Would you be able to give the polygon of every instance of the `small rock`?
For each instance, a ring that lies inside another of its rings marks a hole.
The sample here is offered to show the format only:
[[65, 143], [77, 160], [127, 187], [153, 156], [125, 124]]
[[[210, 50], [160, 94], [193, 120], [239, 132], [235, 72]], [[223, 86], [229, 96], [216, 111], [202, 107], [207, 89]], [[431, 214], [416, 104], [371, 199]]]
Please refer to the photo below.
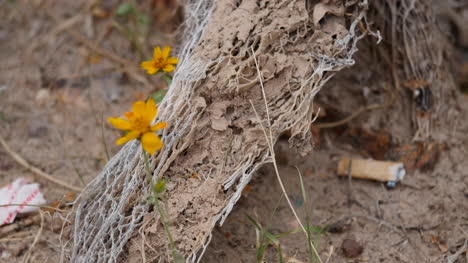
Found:
[[36, 94], [36, 100], [39, 104], [43, 104], [48, 101], [49, 97], [50, 97], [50, 93], [48, 89], [40, 89]]
[[224, 118], [215, 118], [211, 119], [211, 126], [213, 129], [218, 131], [222, 131], [226, 130], [229, 124], [227, 120]]
[[350, 238], [346, 238], [345, 240], [344, 238], [342, 245], [341, 244], [341, 249], [343, 253], [344, 256], [348, 258], [354, 258], [359, 256], [363, 251], [363, 247], [355, 240]]

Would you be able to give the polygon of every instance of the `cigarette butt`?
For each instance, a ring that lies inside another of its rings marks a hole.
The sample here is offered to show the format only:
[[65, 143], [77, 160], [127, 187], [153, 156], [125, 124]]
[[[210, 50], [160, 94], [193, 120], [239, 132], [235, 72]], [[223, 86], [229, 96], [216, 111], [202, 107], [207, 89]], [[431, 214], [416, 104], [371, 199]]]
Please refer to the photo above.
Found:
[[345, 157], [339, 161], [337, 169], [338, 175], [343, 176], [347, 176], [349, 174], [354, 178], [373, 180], [384, 182], [389, 182], [388, 186], [393, 187], [397, 181], [402, 180], [405, 174], [403, 163], [386, 161], [367, 160], [361, 159], [352, 159]]

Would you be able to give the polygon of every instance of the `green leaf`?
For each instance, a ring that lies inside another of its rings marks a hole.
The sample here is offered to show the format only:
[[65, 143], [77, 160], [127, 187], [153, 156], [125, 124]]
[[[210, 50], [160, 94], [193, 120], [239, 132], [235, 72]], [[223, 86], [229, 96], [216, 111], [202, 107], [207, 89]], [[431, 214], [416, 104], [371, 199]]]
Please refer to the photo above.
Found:
[[139, 14], [136, 16], [136, 20], [138, 24], [143, 25], [148, 25], [150, 23], [150, 19], [147, 15], [141, 14]]
[[252, 217], [248, 215], [245, 215], [250, 222], [260, 231], [263, 231], [263, 229], [259, 223]]
[[150, 93], [150, 97], [154, 99], [155, 103], [158, 104], [162, 101], [165, 96], [167, 92], [167, 90], [160, 90], [156, 91], [151, 94]]
[[125, 3], [120, 4], [116, 12], [116, 15], [123, 16], [129, 15], [135, 11], [135, 7], [131, 3], [127, 3], [123, 2]]
[[278, 250], [278, 257], [279, 257], [278, 261], [279, 263], [283, 263], [284, 262], [283, 259], [283, 255], [280, 243], [277, 248]]
[[4, 113], [0, 111], [0, 121], [2, 121], [6, 120], [5, 114]]
[[266, 231], [264, 233], [265, 237], [272, 241], [274, 245], [278, 246], [280, 243], [278, 239], [272, 234]]
[[302, 228], [297, 228], [295, 229], [287, 232], [276, 234], [275, 237], [278, 238], [279, 238], [290, 235], [291, 234], [295, 234], [301, 232], [302, 232]]

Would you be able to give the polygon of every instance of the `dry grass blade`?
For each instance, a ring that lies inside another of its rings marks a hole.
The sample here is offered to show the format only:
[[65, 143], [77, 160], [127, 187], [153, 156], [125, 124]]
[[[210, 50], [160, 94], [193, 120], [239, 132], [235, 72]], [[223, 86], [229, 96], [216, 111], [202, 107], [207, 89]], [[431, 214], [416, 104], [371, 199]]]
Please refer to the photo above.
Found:
[[6, 204], [4, 205], [0, 205], [0, 207], [16, 206], [20, 206], [35, 207], [49, 209], [54, 210], [60, 212], [68, 212], [68, 211], [57, 208], [52, 206], [42, 205], [24, 204]]
[[[276, 175], [282, 192], [286, 199], [288, 204], [292, 211], [294, 216], [299, 224], [301, 228], [307, 237], [307, 231], [294, 208], [286, 191], [283, 183], [281, 178], [279, 174], [279, 170], [277, 165], [273, 145], [273, 137], [271, 128], [271, 124], [269, 111], [266, 97], [265, 90], [263, 83], [263, 79], [260, 70], [255, 54], [255, 51], [251, 48], [260, 84], [265, 105], [269, 129], [270, 133], [270, 137], [268, 137], [266, 130], [262, 123], [259, 115], [254, 106], [252, 101], [250, 101], [252, 107], [261, 127], [268, 144], [269, 150], [272, 157], [272, 160]], [[323, 262], [315, 247], [311, 244], [313, 250], [319, 260], [320, 263], [324, 263]]]

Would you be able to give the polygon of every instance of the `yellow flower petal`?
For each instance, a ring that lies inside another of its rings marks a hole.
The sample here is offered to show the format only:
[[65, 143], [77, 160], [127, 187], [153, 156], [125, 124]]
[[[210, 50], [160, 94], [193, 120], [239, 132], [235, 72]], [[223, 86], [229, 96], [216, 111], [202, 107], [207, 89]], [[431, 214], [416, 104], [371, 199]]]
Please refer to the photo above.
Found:
[[168, 64], [163, 67], [163, 71], [168, 72], [170, 72], [174, 70], [176, 68], [172, 65], [170, 64]]
[[119, 145], [127, 142], [134, 139], [138, 138], [140, 136], [140, 132], [136, 131], [130, 131], [124, 136], [120, 138], [116, 141], [116, 145]]
[[155, 47], [154, 49], [153, 56], [153, 60], [157, 60], [162, 56], [160, 47]]
[[152, 61], [145, 61], [144, 63], [143, 61], [141, 65], [143, 69], [147, 70], [148, 75], [149, 74], [153, 74], [157, 73], [160, 69], [159, 67], [156, 67], [154, 62]]
[[167, 123], [165, 122], [160, 122], [151, 127], [151, 131], [157, 131], [157, 130], [165, 128], [167, 125]]
[[171, 48], [168, 46], [164, 47], [164, 48], [162, 52], [162, 57], [164, 60], [168, 60], [167, 59], [170, 53]]
[[134, 122], [136, 119], [136, 117], [134, 113], [132, 112], [126, 112], [125, 114], [124, 112], [124, 116], [131, 122]]
[[171, 57], [167, 59], [166, 62], [168, 64], [178, 64], [178, 58], [176, 57]]
[[[146, 108], [146, 103], [143, 101], [138, 101], [134, 103], [132, 108], [133, 112], [137, 117], [140, 116], [142, 117], [145, 116]], [[149, 123], [148, 124], [149, 126]]]
[[146, 132], [141, 138], [141, 140], [142, 146], [144, 150], [152, 155], [156, 152], [154, 151], [161, 149], [163, 145], [159, 137], [155, 134], [151, 132]]
[[132, 126], [130, 122], [120, 118], [114, 118], [110, 117], [112, 118], [108, 118], [109, 123], [115, 127], [122, 130], [130, 130]]
[[155, 66], [153, 61], [145, 61], [141, 63], [141, 67], [144, 69], [148, 70], [152, 68], [154, 68], [154, 66]]
[[149, 98], [146, 103], [146, 110], [144, 118], [148, 123], [149, 124], [151, 123], [157, 114], [157, 107], [153, 99], [151, 98]]

